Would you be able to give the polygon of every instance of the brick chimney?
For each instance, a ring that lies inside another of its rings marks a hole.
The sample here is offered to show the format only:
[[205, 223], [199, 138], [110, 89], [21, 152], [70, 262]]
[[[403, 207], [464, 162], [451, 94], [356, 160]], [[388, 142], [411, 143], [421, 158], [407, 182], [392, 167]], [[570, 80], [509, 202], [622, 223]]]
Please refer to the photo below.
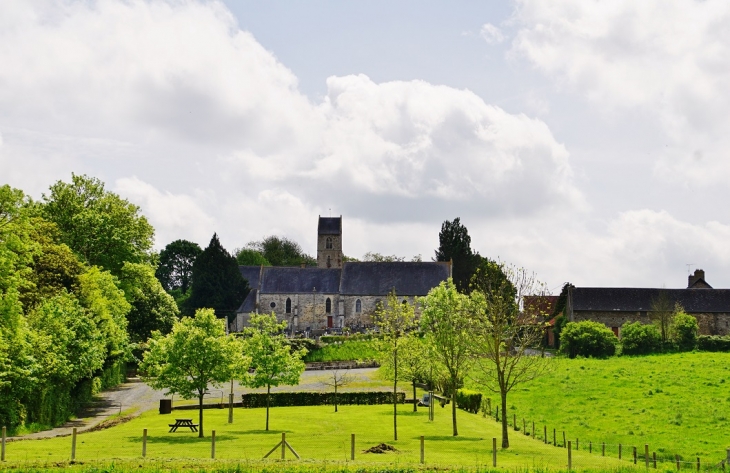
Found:
[[705, 274], [704, 270], [700, 269], [696, 269], [693, 275], [688, 275], [688, 288], [712, 288], [705, 280]]

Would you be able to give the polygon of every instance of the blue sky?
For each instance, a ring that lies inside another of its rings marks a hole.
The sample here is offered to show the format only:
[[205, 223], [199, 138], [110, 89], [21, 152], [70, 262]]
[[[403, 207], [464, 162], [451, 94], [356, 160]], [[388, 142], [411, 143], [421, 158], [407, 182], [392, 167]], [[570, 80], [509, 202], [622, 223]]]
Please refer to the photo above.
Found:
[[567, 280], [579, 285], [683, 287], [689, 264], [706, 269], [708, 282], [720, 288], [730, 285], [730, 212], [728, 202], [730, 103], [730, 3], [717, 0], [644, 1], [522, 0], [495, 2], [251, 2], [187, 2], [2, 2], [0, 17], [0, 179], [39, 198], [52, 182], [80, 172], [102, 178], [109, 188], [141, 206], [157, 230], [156, 247], [182, 237], [205, 245], [214, 231], [230, 250], [272, 233], [295, 239], [313, 254], [317, 215], [344, 215], [344, 252], [357, 258], [368, 251], [431, 258], [442, 221], [460, 217], [470, 230], [474, 247], [484, 255], [531, 269], [553, 289]]

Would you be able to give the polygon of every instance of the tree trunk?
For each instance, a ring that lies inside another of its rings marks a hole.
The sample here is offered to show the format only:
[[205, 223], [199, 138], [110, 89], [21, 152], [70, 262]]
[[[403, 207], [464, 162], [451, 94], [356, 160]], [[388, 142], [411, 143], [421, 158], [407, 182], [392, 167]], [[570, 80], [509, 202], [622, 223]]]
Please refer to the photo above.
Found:
[[338, 408], [337, 389], [337, 383], [335, 383], [334, 386], [334, 404], [335, 412], [338, 412]]
[[417, 412], [417, 407], [416, 390], [416, 381], [414, 380], [412, 381], [413, 391], [413, 411], [416, 412]]
[[457, 416], [456, 409], [456, 387], [457, 383], [455, 381], [452, 385], [451, 401], [452, 407], [452, 416], [453, 432], [453, 436], [458, 436], [457, 421], [456, 414]]
[[199, 433], [198, 437], [200, 438], [204, 437], [203, 428], [203, 398], [204, 394], [203, 392], [199, 392], [199, 428], [198, 433]]
[[502, 387], [500, 390], [502, 410], [502, 448], [509, 448], [508, 428], [507, 409], [507, 393]]
[[268, 431], [269, 429], [269, 417], [270, 397], [270, 386], [271, 385], [267, 384], [267, 395], [266, 416], [266, 429], [264, 430]]
[[394, 385], [393, 396], [394, 418], [394, 440], [397, 441], [397, 382], [398, 374], [397, 365], [397, 348], [394, 353]]

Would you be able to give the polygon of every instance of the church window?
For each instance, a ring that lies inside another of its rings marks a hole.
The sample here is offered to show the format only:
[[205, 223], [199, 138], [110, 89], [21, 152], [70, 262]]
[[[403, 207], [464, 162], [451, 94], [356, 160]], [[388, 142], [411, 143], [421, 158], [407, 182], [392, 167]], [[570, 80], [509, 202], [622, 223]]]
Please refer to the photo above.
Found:
[[357, 299], [355, 303], [355, 312], [357, 313], [361, 313], [362, 311], [362, 304], [360, 299]]
[[327, 237], [326, 240], [326, 249], [333, 249], [333, 241], [331, 237]]
[[270, 304], [270, 306], [273, 310], [276, 306], [276, 303], [272, 301]]
[[287, 298], [286, 303], [286, 313], [291, 313], [291, 299], [289, 298]]
[[332, 304], [331, 303], [331, 299], [329, 298], [326, 299], [325, 309], [326, 313], [331, 313]]

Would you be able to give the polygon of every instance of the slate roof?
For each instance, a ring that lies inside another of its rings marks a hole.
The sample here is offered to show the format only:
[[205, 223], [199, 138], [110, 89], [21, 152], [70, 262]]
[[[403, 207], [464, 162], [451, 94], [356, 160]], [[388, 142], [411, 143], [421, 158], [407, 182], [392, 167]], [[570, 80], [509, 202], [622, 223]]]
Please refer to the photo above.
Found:
[[260, 288], [262, 293], [312, 293], [315, 288], [317, 293], [328, 293], [335, 294], [339, 292], [340, 269], [334, 269], [307, 267], [303, 268], [297, 267], [264, 267]]
[[386, 296], [394, 287], [398, 295], [426, 295], [428, 291], [449, 277], [449, 263], [419, 262], [347, 262], [343, 264], [340, 293], [344, 295], [359, 295]]
[[342, 217], [319, 217], [318, 228], [318, 235], [342, 235]]
[[258, 288], [261, 270], [261, 266], [239, 266], [239, 270], [243, 278], [247, 280], [249, 287], [253, 289]]
[[572, 290], [573, 311], [651, 311], [653, 301], [657, 299], [662, 292], [666, 292], [673, 302], [679, 302], [687, 313], [704, 313], [723, 312], [730, 313], [730, 289], [665, 289], [643, 288], [603, 288], [577, 287]]
[[253, 288], [248, 294], [246, 298], [241, 305], [237, 310], [238, 313], [249, 313], [254, 311], [256, 302], [256, 295], [259, 289]]

